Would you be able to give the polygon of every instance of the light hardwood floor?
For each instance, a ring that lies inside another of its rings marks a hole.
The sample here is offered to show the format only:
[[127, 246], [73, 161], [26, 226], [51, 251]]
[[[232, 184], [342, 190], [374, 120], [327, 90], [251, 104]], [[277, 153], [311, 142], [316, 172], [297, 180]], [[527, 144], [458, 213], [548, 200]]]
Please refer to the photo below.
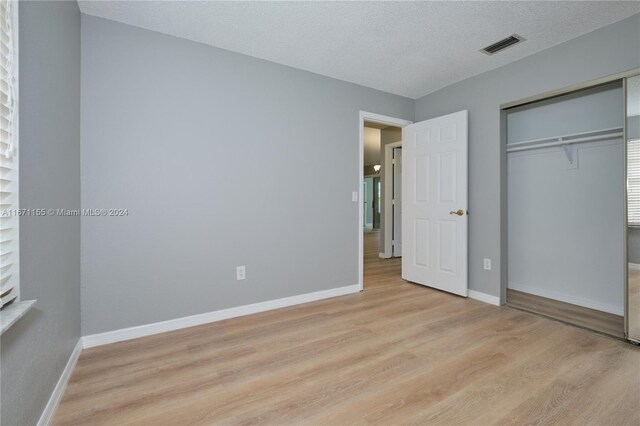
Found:
[[378, 259], [377, 232], [366, 235], [365, 292], [86, 350], [81, 355], [53, 424], [110, 424], [171, 425], [194, 424], [267, 424], [288, 425], [311, 424], [447, 424], [565, 424], [640, 425], [640, 349], [627, 343], [506, 307], [497, 307], [407, 283], [400, 279], [400, 259]]

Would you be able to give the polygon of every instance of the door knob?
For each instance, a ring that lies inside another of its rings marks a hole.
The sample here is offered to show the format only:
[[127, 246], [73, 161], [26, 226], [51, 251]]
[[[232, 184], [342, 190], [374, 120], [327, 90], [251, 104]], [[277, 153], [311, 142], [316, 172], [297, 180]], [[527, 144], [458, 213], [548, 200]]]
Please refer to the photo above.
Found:
[[460, 216], [464, 215], [464, 211], [461, 209], [460, 209], [456, 211], [450, 211], [449, 214], [452, 215], [456, 215]]

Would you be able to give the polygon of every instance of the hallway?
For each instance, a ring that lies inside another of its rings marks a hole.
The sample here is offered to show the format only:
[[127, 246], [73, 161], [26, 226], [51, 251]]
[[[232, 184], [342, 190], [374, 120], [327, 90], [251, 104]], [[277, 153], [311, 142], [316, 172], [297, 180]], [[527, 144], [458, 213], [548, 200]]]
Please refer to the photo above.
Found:
[[384, 259], [379, 257], [380, 249], [380, 229], [364, 232], [364, 286], [365, 290], [378, 286], [395, 285], [401, 285], [403, 281], [398, 282], [398, 279], [401, 275], [401, 258], [396, 258]]

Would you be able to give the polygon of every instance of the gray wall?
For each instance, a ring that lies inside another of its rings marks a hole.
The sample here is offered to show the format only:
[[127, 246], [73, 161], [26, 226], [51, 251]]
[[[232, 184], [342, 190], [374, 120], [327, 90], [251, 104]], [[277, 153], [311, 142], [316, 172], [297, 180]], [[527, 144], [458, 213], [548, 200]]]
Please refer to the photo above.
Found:
[[614, 128], [622, 128], [624, 124], [623, 98], [622, 83], [618, 81], [558, 97], [507, 110], [507, 144], [512, 143]]
[[[20, 92], [19, 106], [20, 126], [20, 203], [22, 208], [63, 208], [76, 209], [80, 207], [80, 17], [77, 3], [73, 2], [20, 2], [19, 18]], [[36, 306], [2, 336], [1, 352], [2, 366], [1, 416], [3, 425], [29, 425], [37, 422], [80, 335], [80, 221], [78, 217], [57, 218], [53, 217], [40, 218], [22, 217], [20, 226], [21, 294], [22, 299], [38, 299]]]
[[[128, 208], [129, 217], [82, 218], [82, 330], [85, 335], [358, 283], [358, 204], [351, 201], [351, 193], [359, 187], [359, 110], [413, 120], [415, 101], [200, 44], [102, 19], [82, 15], [82, 203], [85, 208]], [[235, 281], [236, 265], [246, 265], [247, 281]], [[318, 127], [317, 122], [332, 124]]]
[[375, 170], [373, 165], [366, 166], [366, 164], [363, 168], [363, 175], [366, 176], [372, 176], [377, 174]]
[[389, 127], [381, 130], [381, 189], [381, 201], [382, 199], [381, 207], [380, 230], [380, 253], [384, 253], [385, 237], [384, 235], [385, 231], [384, 219], [386, 214], [384, 201], [385, 193], [385, 179], [391, 179], [391, 165], [387, 165], [385, 159], [385, 146], [391, 143], [401, 141], [402, 137], [402, 129], [397, 127]]
[[623, 316], [624, 284], [623, 254], [624, 246], [624, 166], [622, 137], [606, 141], [586, 143], [578, 145], [578, 169], [567, 169], [568, 162], [562, 147], [510, 153], [508, 159], [508, 202], [509, 288]]
[[[506, 157], [501, 146], [501, 104], [567, 86], [635, 68], [640, 66], [640, 14], [629, 18], [492, 71], [462, 81], [416, 100], [416, 122], [465, 109], [469, 111], [469, 283], [471, 289], [504, 298], [501, 282], [506, 284], [506, 260], [500, 256], [506, 254], [506, 222]], [[493, 271], [482, 270], [484, 257], [493, 259]]]

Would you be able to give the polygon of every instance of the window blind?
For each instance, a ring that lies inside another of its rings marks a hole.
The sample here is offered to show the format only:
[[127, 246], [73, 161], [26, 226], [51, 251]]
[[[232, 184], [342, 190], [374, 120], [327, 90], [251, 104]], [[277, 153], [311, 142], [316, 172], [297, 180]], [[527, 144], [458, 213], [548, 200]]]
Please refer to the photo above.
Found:
[[640, 139], [628, 140], [627, 147], [627, 183], [628, 205], [628, 224], [634, 226], [640, 226]]
[[14, 17], [13, 2], [9, 0], [0, 0], [0, 152], [0, 309], [15, 300], [18, 296], [18, 273], [19, 269], [18, 260], [18, 231], [19, 219], [17, 214], [18, 204], [18, 172], [16, 114], [16, 91], [17, 85], [15, 75], [15, 41], [13, 32], [13, 21]]

